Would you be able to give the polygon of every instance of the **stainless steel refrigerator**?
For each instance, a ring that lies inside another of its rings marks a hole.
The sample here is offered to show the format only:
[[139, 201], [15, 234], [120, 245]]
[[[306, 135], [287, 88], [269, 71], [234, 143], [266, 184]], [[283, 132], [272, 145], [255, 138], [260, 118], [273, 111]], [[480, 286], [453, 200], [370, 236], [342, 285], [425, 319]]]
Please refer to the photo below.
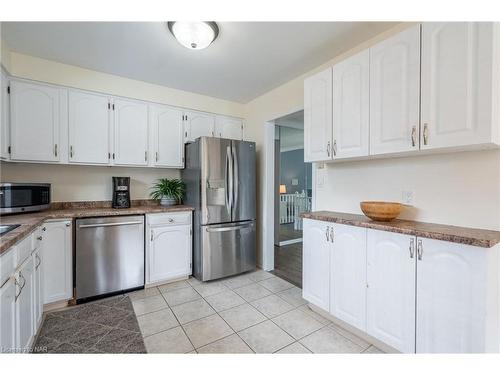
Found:
[[200, 137], [193, 143], [186, 145], [186, 163], [181, 175], [187, 186], [185, 204], [194, 206], [193, 241], [193, 272], [195, 277], [202, 281], [212, 280], [252, 270], [256, 267], [256, 204], [255, 143], [210, 137]]

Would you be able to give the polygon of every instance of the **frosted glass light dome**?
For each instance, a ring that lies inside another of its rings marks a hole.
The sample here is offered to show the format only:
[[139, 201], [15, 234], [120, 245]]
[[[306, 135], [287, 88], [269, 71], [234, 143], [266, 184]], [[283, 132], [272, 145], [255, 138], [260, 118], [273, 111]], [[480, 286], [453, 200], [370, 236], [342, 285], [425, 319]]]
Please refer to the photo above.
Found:
[[188, 22], [178, 21], [176, 22], [168, 22], [167, 24], [169, 29], [179, 43], [189, 49], [195, 49], [197, 50], [206, 48], [215, 40], [218, 35], [219, 31], [217, 24], [214, 22]]

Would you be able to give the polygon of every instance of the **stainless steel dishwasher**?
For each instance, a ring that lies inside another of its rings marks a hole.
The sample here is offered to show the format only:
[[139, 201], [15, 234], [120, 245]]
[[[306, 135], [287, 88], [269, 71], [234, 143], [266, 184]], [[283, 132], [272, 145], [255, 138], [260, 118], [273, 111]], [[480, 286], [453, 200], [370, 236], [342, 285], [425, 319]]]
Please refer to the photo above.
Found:
[[145, 278], [144, 269], [145, 256], [144, 249], [144, 216], [121, 216], [117, 217], [108, 217], [76, 219], [75, 248], [75, 299], [79, 302], [88, 298], [136, 288], [143, 286]]

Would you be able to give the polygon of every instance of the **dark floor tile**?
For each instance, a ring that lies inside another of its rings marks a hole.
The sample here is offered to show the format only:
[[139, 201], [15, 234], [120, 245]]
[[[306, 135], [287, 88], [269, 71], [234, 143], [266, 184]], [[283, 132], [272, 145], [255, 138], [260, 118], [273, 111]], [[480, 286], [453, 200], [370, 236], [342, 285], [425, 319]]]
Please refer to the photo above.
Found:
[[125, 310], [114, 308], [106, 308], [106, 310], [101, 312], [103, 314], [93, 317], [92, 322], [95, 323], [111, 327], [115, 327], [119, 325], [119, 324], [132, 313]]
[[78, 334], [71, 338], [68, 342], [72, 344], [77, 345], [84, 348], [91, 348], [95, 346], [98, 342], [101, 339], [108, 333], [110, 332], [112, 328], [93, 323], [89, 323], [83, 328], [78, 332]]
[[73, 325], [74, 320], [67, 319], [58, 317], [49, 317], [44, 320], [40, 333], [41, 336], [48, 336], [52, 333], [67, 329]]
[[57, 317], [61, 318], [70, 319], [75, 319], [76, 313], [77, 315], [80, 311], [82, 309], [78, 306], [59, 311], [51, 312], [47, 314], [47, 318]]
[[87, 324], [86, 322], [75, 320], [69, 320], [70, 324], [67, 324], [63, 327], [61, 326], [53, 328], [50, 332], [45, 333], [44, 336], [62, 342], [67, 342], [77, 335], [81, 329], [83, 329]]
[[90, 304], [82, 307], [81, 311], [77, 315], [76, 313], [75, 319], [82, 320], [88, 322], [93, 322], [103, 316], [108, 314], [111, 308], [102, 305], [96, 304]]
[[96, 344], [95, 349], [107, 353], [120, 353], [137, 338], [138, 334], [127, 330], [119, 329], [113, 329], [106, 335]]
[[49, 353], [55, 350], [61, 343], [57, 341], [44, 336], [39, 336], [36, 342], [33, 346], [33, 353], [41, 353], [39, 354]]
[[132, 311], [130, 314], [119, 323], [117, 327], [131, 331], [137, 332], [141, 332], [135, 315]]
[[60, 345], [52, 351], [49, 353], [57, 353], [74, 354], [78, 354], [82, 352], [82, 348], [80, 348], [77, 346], [67, 343], [63, 343]]
[[147, 353], [142, 337], [139, 333], [133, 341], [123, 350], [123, 353], [127, 353], [142, 354]]

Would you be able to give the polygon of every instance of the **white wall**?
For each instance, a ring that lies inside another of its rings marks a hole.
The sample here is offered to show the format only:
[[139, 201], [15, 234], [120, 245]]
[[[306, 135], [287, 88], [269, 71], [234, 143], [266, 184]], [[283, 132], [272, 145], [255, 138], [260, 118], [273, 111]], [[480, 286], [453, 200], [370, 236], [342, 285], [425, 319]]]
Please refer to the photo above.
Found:
[[[47, 82], [71, 87], [108, 93], [114, 95], [128, 97], [211, 112], [240, 117], [244, 114], [244, 108], [242, 104], [134, 80], [47, 60], [12, 52], [6, 44], [2, 41], [2, 63], [9, 71], [12, 76]], [[161, 177], [175, 178], [180, 176], [179, 170], [158, 169], [150, 168], [133, 168], [86, 166], [74, 166], [14, 163], [1, 163], [1, 181], [18, 182], [49, 182], [53, 184], [53, 201], [111, 200], [111, 176], [131, 176], [131, 199], [143, 199], [148, 198], [149, 188], [155, 180]]]
[[[416, 209], [410, 212], [405, 213], [403, 217], [432, 222], [500, 230], [500, 151], [494, 151], [456, 153], [383, 160], [371, 160], [328, 165], [326, 169], [327, 187], [317, 194], [317, 208], [348, 212], [359, 213], [359, 201], [370, 199], [382, 199], [401, 200], [402, 188], [415, 191]], [[264, 127], [266, 122], [303, 109], [303, 82], [305, 78], [320, 71], [415, 24], [413, 23], [400, 24], [389, 30], [342, 54], [309, 72], [253, 100], [246, 105], [246, 135], [257, 142], [258, 162], [258, 242], [260, 246], [257, 259], [262, 260], [262, 249], [264, 245], [263, 226], [264, 208], [262, 203], [266, 184], [273, 183], [264, 179]]]
[[178, 170], [146, 168], [88, 166], [66, 165], [24, 164], [0, 162], [0, 168], [1, 182], [46, 182], [52, 184], [52, 202], [99, 200], [112, 200], [112, 176], [131, 176], [131, 199], [149, 199], [150, 188], [157, 178], [177, 178], [181, 175]]

